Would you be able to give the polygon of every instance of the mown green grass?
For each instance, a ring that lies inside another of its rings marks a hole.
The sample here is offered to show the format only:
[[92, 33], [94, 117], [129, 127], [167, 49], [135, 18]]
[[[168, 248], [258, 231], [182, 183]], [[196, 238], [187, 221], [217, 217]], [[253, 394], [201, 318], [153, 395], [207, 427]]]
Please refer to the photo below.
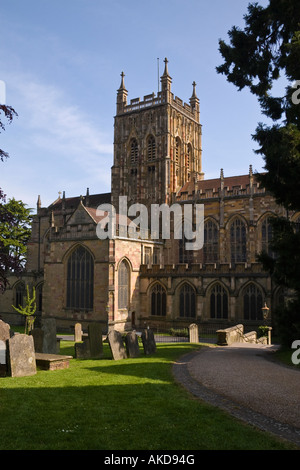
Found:
[[[87, 360], [72, 359], [68, 369], [53, 371], [38, 371], [36, 375], [29, 377], [14, 378], [10, 377], [0, 378], [0, 450], [173, 450], [233, 450], [237, 449], [252, 450], [288, 449], [292, 447], [250, 426], [245, 425], [223, 412], [192, 397], [188, 392], [175, 382], [172, 373], [172, 363], [180, 356], [193, 350], [197, 346], [184, 343], [157, 344], [157, 354], [145, 357], [142, 351], [140, 358], [117, 361], [112, 360], [108, 345], [104, 344], [104, 355], [103, 359]], [[74, 355], [74, 343], [61, 341], [61, 353]]]

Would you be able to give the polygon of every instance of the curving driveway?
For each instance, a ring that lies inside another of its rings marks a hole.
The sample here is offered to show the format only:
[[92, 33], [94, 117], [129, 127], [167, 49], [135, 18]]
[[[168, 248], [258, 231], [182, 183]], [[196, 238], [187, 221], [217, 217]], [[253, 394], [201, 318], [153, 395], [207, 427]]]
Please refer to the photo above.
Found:
[[289, 440], [300, 446], [300, 372], [271, 360], [275, 346], [265, 346], [243, 343], [237, 343], [230, 346], [222, 347], [204, 347], [197, 352], [186, 355], [173, 365], [173, 371], [175, 378], [192, 393], [196, 396], [231, 413], [236, 417], [267, 431]]

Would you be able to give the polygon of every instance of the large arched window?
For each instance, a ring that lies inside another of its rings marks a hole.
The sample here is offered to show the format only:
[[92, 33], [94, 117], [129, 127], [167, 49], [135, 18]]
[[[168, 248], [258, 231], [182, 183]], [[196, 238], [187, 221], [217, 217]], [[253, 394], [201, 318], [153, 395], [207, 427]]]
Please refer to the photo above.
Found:
[[243, 292], [244, 314], [244, 320], [262, 320], [263, 318], [262, 314], [263, 300], [263, 295], [261, 289], [256, 286], [255, 284], [251, 283], [245, 288]]
[[151, 302], [151, 315], [161, 316], [165, 316], [166, 314], [166, 292], [164, 288], [161, 284], [157, 283], [151, 288], [150, 294]]
[[134, 138], [133, 138], [130, 143], [130, 162], [133, 164], [138, 162], [138, 144], [136, 139]]
[[147, 144], [147, 150], [148, 160], [154, 160], [156, 157], [156, 146], [155, 139], [152, 135], [148, 137]]
[[228, 317], [228, 297], [226, 289], [220, 284], [215, 284], [212, 289], [210, 295], [210, 318], [227, 319]]
[[67, 266], [67, 308], [83, 310], [89, 310], [93, 308], [94, 273], [94, 263], [93, 258], [89, 251], [82, 246], [80, 246], [72, 252], [68, 259]]
[[214, 263], [218, 262], [219, 258], [219, 233], [217, 224], [211, 220], [207, 220], [204, 225], [204, 244], [203, 248], [204, 258], [204, 263]]
[[196, 299], [195, 290], [189, 284], [185, 283], [180, 289], [179, 294], [179, 316], [182, 317], [193, 317], [193, 319], [196, 315]]
[[121, 309], [128, 309], [129, 305], [129, 298], [130, 276], [130, 270], [128, 262], [124, 260], [120, 263], [118, 271], [118, 308]]
[[246, 225], [241, 219], [237, 218], [230, 224], [230, 240], [231, 258], [231, 262], [246, 262]]

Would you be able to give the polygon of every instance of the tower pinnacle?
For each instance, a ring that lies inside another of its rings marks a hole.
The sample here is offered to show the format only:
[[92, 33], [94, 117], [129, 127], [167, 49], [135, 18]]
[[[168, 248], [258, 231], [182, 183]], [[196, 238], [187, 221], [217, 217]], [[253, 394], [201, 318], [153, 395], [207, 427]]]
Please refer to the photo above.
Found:
[[124, 78], [125, 75], [123, 71], [122, 71], [120, 75], [121, 75], [121, 83], [119, 88], [117, 91], [117, 114], [122, 113], [124, 110], [124, 108], [127, 104], [127, 97], [128, 93], [125, 87]]
[[161, 90], [162, 88], [162, 93], [165, 94], [165, 100], [168, 101], [169, 101], [169, 94], [171, 90], [171, 87], [172, 79], [169, 74], [168, 71], [168, 62], [167, 58], [164, 59], [165, 65], [165, 67], [163, 75], [161, 77], [161, 83], [162, 85]]
[[168, 76], [169, 78], [168, 67], [168, 60], [166, 57], [164, 60], [165, 63], [165, 67], [163, 77], [164, 77]]
[[124, 82], [124, 79], [125, 75], [123, 71], [122, 71], [120, 75], [121, 75], [121, 82], [120, 87], [118, 91], [125, 90], [126, 90]]
[[199, 123], [200, 115], [200, 111], [199, 100], [196, 93], [196, 83], [194, 80], [192, 84], [193, 88], [193, 92], [191, 97], [189, 101], [190, 101], [190, 105], [195, 114], [196, 118], [198, 121]]

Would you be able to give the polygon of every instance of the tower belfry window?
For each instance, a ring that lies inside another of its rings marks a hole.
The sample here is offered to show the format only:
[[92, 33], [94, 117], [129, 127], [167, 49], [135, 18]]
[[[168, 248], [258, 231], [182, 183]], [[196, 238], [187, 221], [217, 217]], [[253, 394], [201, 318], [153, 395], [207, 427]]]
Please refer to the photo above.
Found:
[[148, 139], [148, 160], [154, 160], [156, 157], [156, 147], [155, 140], [153, 136], [150, 136]]
[[189, 171], [190, 168], [192, 155], [192, 149], [190, 144], [189, 144], [187, 149], [186, 162], [186, 167]]
[[138, 159], [138, 144], [135, 138], [131, 140], [130, 151], [130, 162], [133, 163], [137, 163]]
[[175, 153], [175, 162], [178, 166], [179, 165], [180, 151], [180, 140], [177, 136], [176, 140]]

